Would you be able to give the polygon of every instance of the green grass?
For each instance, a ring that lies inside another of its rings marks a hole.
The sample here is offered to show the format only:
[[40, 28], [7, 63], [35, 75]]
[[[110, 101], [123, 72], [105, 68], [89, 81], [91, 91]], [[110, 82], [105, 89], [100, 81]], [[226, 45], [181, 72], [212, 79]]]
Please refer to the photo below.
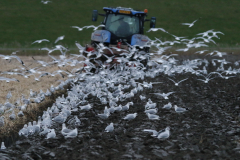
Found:
[[[92, 22], [91, 19], [92, 10], [95, 9], [99, 10], [99, 13], [105, 13], [102, 9], [103, 7], [114, 6], [130, 7], [136, 9], [143, 10], [147, 8], [149, 12], [148, 17], [154, 16], [157, 17], [157, 23], [156, 27], [160, 27], [165, 29], [171, 33], [180, 36], [187, 36], [187, 38], [193, 37], [198, 33], [212, 29], [223, 32], [226, 35], [220, 35], [221, 39], [215, 39], [218, 44], [233, 47], [238, 47], [240, 42], [240, 19], [239, 12], [240, 0], [203, 0], [199, 1], [195, 0], [125, 0], [118, 1], [114, 0], [72, 0], [68, 1], [64, 0], [50, 0], [53, 2], [46, 5], [42, 4], [40, 0], [6, 0], [4, 1], [0, 1], [0, 37], [0, 48], [38, 48], [48, 46], [52, 46], [57, 37], [65, 34], [65, 39], [61, 43], [69, 47], [75, 46], [74, 42], [77, 41], [83, 44], [89, 43], [92, 29], [86, 29], [80, 32], [70, 26], [99, 25], [103, 18], [104, 17], [99, 16], [98, 22]], [[165, 40], [172, 40], [172, 37], [165, 33], [160, 31], [156, 32], [145, 33], [151, 38], [157, 37]], [[200, 17], [203, 17], [191, 28], [182, 25], [180, 23], [191, 22]], [[44, 38], [49, 39], [52, 43], [45, 43], [30, 45], [33, 41]], [[149, 22], [145, 22], [145, 31], [149, 30]]]

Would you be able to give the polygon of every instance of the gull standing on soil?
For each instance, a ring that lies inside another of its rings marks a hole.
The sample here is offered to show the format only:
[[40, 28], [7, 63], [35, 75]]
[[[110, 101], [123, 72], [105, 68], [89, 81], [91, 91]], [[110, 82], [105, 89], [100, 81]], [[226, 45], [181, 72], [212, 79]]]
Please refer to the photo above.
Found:
[[105, 128], [105, 132], [112, 132], [114, 129], [113, 123], [109, 123], [111, 124], [109, 125]]
[[146, 132], [151, 132], [153, 134], [150, 136], [157, 137], [158, 136], [158, 132], [155, 130], [147, 129], [142, 130]]
[[191, 23], [182, 23], [182, 25], [188, 25], [189, 27], [189, 28], [193, 26], [195, 22], [196, 22], [202, 17], [199, 18]]
[[25, 124], [23, 128], [19, 131], [19, 136], [23, 136], [27, 137], [28, 135], [27, 124]]
[[126, 120], [132, 120], [136, 118], [137, 114], [138, 113], [132, 113], [134, 114], [129, 114], [124, 117], [123, 119]]
[[12, 96], [11, 91], [9, 91], [6, 97], [6, 99], [10, 99]]
[[33, 121], [33, 127], [35, 131], [35, 133], [39, 133], [40, 131], [40, 124], [38, 122], [38, 125], [36, 121]]
[[174, 105], [174, 108], [177, 113], [182, 113], [188, 110], [188, 108], [185, 108], [179, 107], [176, 105]]
[[108, 111], [107, 113], [99, 114], [98, 115], [99, 118], [103, 119], [107, 119], [110, 115], [110, 113]]
[[170, 127], [166, 127], [166, 129], [162, 132], [158, 134], [157, 138], [160, 139], [165, 139], [169, 138], [170, 134]]
[[[24, 115], [23, 111], [19, 111], [17, 115], [19, 116], [17, 117], [23, 117]], [[22, 110], [22, 105], [20, 109]]]
[[6, 148], [4, 142], [2, 142], [1, 145], [1, 150], [5, 150]]
[[54, 129], [50, 129], [48, 134], [47, 135], [46, 139], [55, 138], [56, 136], [55, 130]]
[[14, 110], [13, 110], [11, 115], [9, 115], [10, 120], [12, 120], [16, 119], [16, 116]]
[[169, 137], [170, 135], [170, 127], [166, 127], [165, 129], [161, 130], [158, 132], [156, 130], [146, 129], [142, 130], [148, 132], [152, 132], [152, 135], [150, 136], [157, 137], [159, 139], [165, 139]]
[[66, 138], [75, 138], [78, 134], [77, 128], [73, 129], [75, 130], [70, 130], [72, 131], [68, 133], [65, 137]]
[[32, 44], [37, 43], [43, 43], [41, 42], [45, 41], [49, 42], [49, 40], [45, 39], [40, 39], [42, 40], [37, 40], [32, 43]]
[[43, 126], [43, 131], [39, 133], [40, 136], [45, 135], [49, 132], [49, 130], [47, 126]]
[[61, 131], [62, 135], [66, 138], [73, 138], [77, 136], [77, 128], [76, 128], [73, 130], [71, 130], [67, 128], [66, 127], [65, 123], [63, 123], [62, 126], [62, 130]]
[[159, 109], [155, 108], [153, 109], [149, 109], [144, 111], [145, 113], [156, 114], [158, 110]]
[[172, 105], [170, 102], [162, 107], [165, 109], [171, 109], [172, 107]]
[[159, 120], [159, 116], [154, 114], [146, 113], [149, 119], [152, 120]]
[[80, 109], [84, 111], [88, 111], [92, 108], [90, 104], [84, 106], [80, 106]]
[[146, 97], [141, 95], [139, 96], [141, 100], [147, 99], [146, 98]]

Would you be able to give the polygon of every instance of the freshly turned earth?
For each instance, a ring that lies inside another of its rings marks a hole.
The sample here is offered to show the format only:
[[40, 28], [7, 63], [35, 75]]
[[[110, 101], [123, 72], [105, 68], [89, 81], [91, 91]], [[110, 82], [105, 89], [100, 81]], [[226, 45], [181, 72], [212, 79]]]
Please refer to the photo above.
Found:
[[[218, 77], [206, 83], [198, 80], [201, 77], [187, 73], [183, 74], [177, 74], [172, 78], [177, 80], [188, 79], [176, 86], [169, 80], [169, 76], [162, 74], [155, 78], [145, 78], [144, 81], [151, 82], [164, 82], [162, 83], [153, 85], [153, 89], [144, 89], [144, 91], [137, 94], [131, 100], [134, 104], [127, 113], [123, 112], [111, 114], [109, 118], [105, 120], [100, 119], [96, 115], [103, 112], [105, 105], [102, 105], [96, 97], [88, 97], [88, 101], [94, 104], [93, 109], [88, 112], [81, 111], [70, 116], [69, 119], [77, 114], [83, 124], [78, 129], [78, 137], [71, 139], [65, 139], [61, 134], [61, 125], [56, 124], [51, 128], [55, 128], [57, 136], [56, 139], [52, 139], [46, 140], [45, 137], [35, 136], [27, 138], [20, 138], [10, 147], [7, 146], [7, 150], [0, 151], [0, 159], [9, 157], [11, 159], [239, 159], [240, 155], [240, 90], [240, 74], [233, 78], [225, 79]], [[149, 120], [144, 112], [146, 103], [149, 98], [157, 104], [158, 114], [161, 120]], [[167, 127], [170, 126], [170, 137], [165, 140], [160, 140], [151, 136], [151, 133], [142, 131], [145, 129], [154, 129], [158, 131]], [[189, 108], [185, 113], [176, 113], [173, 108], [169, 110], [161, 108], [169, 102], [180, 107]], [[165, 93], [174, 91], [167, 100], [148, 93]], [[138, 115], [134, 120], [126, 121], [122, 119], [127, 114], [136, 112]], [[110, 133], [104, 132], [105, 127], [113, 121], [115, 127], [114, 132]], [[216, 70], [219, 65], [213, 66], [209, 57], [208, 73]], [[179, 64], [184, 59], [191, 59], [200, 58], [195, 56], [189, 57], [178, 56]], [[223, 57], [228, 61], [234, 62], [240, 58], [231, 56], [232, 57]], [[235, 68], [240, 68], [231, 64], [226, 64], [225, 69], [231, 66]], [[141, 101], [139, 95], [147, 96], [146, 100]], [[128, 101], [119, 103], [125, 105]], [[208, 57], [199, 57], [203, 59]]]

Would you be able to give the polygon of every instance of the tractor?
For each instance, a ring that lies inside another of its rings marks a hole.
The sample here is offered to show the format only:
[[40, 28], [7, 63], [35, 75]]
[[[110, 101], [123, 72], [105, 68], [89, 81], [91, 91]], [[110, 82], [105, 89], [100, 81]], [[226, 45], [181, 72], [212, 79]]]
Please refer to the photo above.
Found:
[[[134, 55], [131, 51], [134, 47], [138, 53], [145, 54], [145, 57], [149, 52], [150, 47], [147, 44], [151, 41], [144, 33], [144, 24], [146, 21], [150, 21], [150, 28], [155, 28], [156, 22], [156, 17], [151, 17], [151, 19], [146, 19], [148, 11], [146, 8], [144, 11], [138, 11], [131, 8], [115, 7], [117, 8], [109, 7], [102, 7], [106, 14], [100, 14], [97, 10], [93, 10], [92, 15], [92, 21], [96, 22], [99, 16], [97, 15], [104, 16], [104, 21], [100, 23], [102, 24], [102, 30], [96, 30], [92, 33], [91, 38], [91, 45], [87, 45], [85, 55], [89, 53], [98, 51], [99, 48], [103, 48], [101, 56], [97, 56], [95, 55], [90, 58], [95, 59], [94, 64], [96, 64], [96, 59], [99, 60], [103, 63], [107, 61], [109, 65], [110, 64], [118, 63], [120, 57], [128, 57], [129, 61], [134, 60]], [[141, 63], [145, 66], [149, 58], [145, 58], [144, 59], [140, 59]], [[108, 57], [112, 57], [109, 61]], [[131, 53], [131, 55], [127, 55]]]

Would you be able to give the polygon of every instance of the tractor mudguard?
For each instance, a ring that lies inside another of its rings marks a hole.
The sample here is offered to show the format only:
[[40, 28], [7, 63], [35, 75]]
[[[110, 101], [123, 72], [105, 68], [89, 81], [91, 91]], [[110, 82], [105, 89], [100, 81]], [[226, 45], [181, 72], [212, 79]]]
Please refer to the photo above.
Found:
[[150, 40], [146, 35], [138, 34], [134, 34], [131, 39], [131, 44], [132, 46], [137, 45], [138, 46], [142, 46], [146, 47], [146, 45]]
[[96, 30], [96, 31], [92, 33], [91, 38], [92, 41], [103, 43], [110, 43], [110, 41], [111, 33], [109, 31], [105, 30]]

